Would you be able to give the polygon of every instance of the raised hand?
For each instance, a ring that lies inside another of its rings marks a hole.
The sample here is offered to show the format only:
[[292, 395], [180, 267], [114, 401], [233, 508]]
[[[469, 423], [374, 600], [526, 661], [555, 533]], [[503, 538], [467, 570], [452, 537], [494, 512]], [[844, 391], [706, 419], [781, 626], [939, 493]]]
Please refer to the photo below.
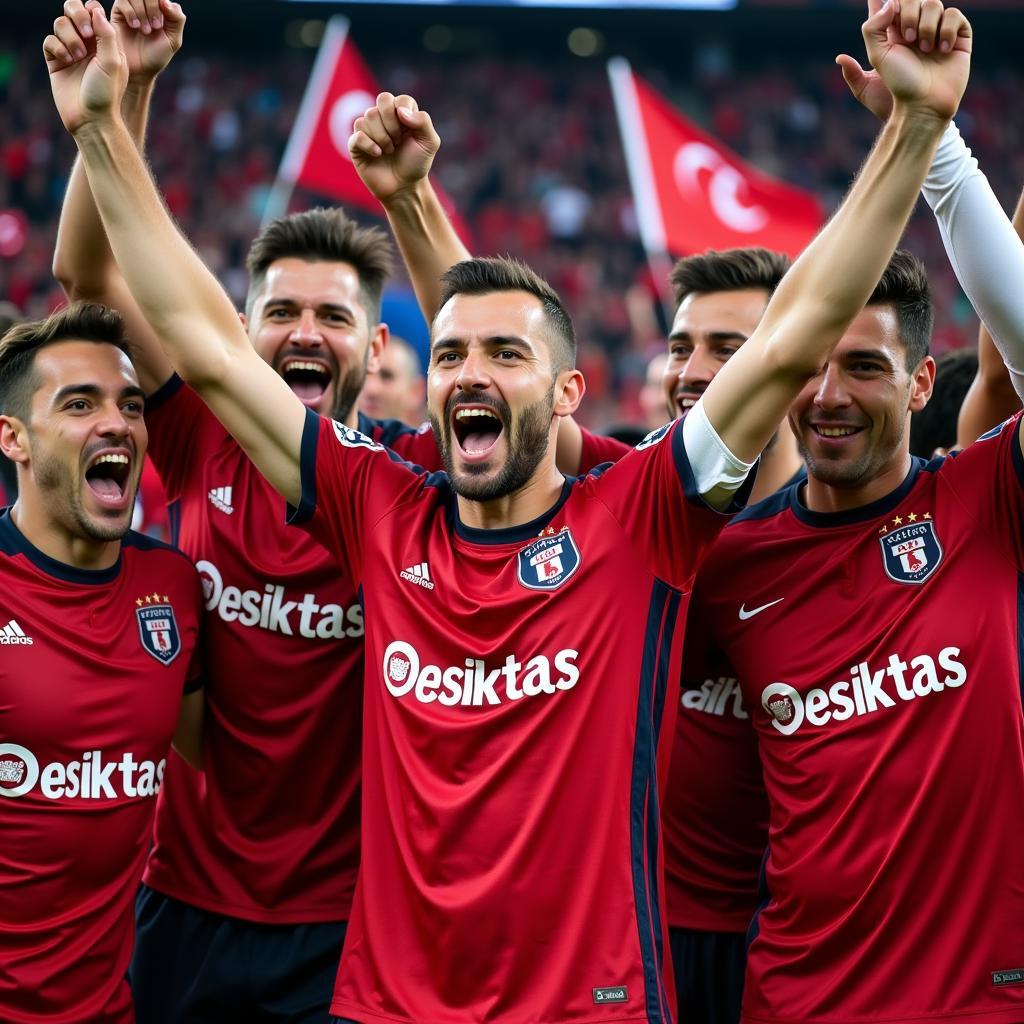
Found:
[[360, 177], [377, 199], [384, 203], [397, 194], [413, 188], [427, 176], [440, 145], [440, 138], [434, 129], [429, 115], [421, 110], [413, 97], [384, 92], [378, 95], [376, 104], [355, 120], [349, 143], [349, 153]]
[[836, 60], [853, 95], [880, 119], [886, 120], [897, 102], [948, 120], [955, 112], [968, 80], [972, 43], [971, 27], [964, 15], [954, 8], [945, 9], [939, 0], [868, 0], [868, 18], [861, 27], [872, 69], [866, 72], [853, 57], [842, 53]]
[[127, 82], [127, 63], [119, 43], [116, 31], [98, 2], [91, 0], [81, 11], [74, 7], [75, 18], [64, 15], [55, 20], [53, 33], [44, 40], [43, 49], [55, 103], [65, 126], [73, 135], [87, 124], [113, 116], [119, 108]]
[[[128, 63], [129, 77], [131, 82], [144, 82], [152, 79], [164, 69], [181, 46], [186, 18], [180, 4], [169, 0], [115, 0], [110, 19], [116, 30]], [[77, 4], [82, 0], [71, 0]]]

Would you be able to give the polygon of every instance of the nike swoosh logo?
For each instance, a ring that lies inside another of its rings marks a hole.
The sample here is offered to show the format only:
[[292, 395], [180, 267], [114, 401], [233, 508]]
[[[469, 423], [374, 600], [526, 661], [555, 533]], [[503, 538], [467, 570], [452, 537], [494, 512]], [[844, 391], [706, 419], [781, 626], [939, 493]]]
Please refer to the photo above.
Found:
[[785, 598], [780, 598], [751, 610], [746, 610], [744, 605], [741, 605], [739, 612], [739, 620], [745, 621], [755, 616], [761, 612], [785, 600]]

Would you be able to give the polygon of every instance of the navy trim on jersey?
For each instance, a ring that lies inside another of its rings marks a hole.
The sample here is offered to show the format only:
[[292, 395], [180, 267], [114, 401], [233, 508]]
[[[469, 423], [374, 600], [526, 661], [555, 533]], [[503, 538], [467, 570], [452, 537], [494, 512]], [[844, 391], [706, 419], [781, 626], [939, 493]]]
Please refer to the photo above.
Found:
[[166, 506], [168, 518], [168, 530], [170, 542], [174, 547], [179, 547], [182, 511], [181, 502], [181, 498], [168, 502]]
[[[529, 522], [518, 526], [494, 529], [484, 529], [471, 527], [464, 524], [459, 516], [456, 495], [452, 494], [453, 521], [456, 534], [463, 539], [479, 544], [497, 545], [524, 541], [534, 539], [551, 521], [569, 498], [573, 487], [579, 478], [566, 478], [560, 495], [556, 503], [540, 516]], [[444, 474], [433, 474], [438, 477]]]
[[[100, 585], [110, 583], [118, 577], [121, 567], [121, 556], [120, 551], [114, 564], [108, 568], [92, 570], [71, 566], [50, 557], [30, 543], [18, 529], [11, 516], [9, 507], [0, 516], [0, 551], [9, 555], [22, 554], [34, 565], [49, 576], [68, 582], [86, 585]], [[131, 535], [127, 534], [125, 540]]]
[[770, 847], [765, 850], [762, 860], [759, 876], [758, 890], [759, 902], [747, 930], [746, 937], [746, 946], [748, 953], [753, 943], [760, 934], [760, 916], [771, 901], [772, 897], [767, 879], [767, 869], [770, 852]]
[[670, 652], [681, 594], [658, 579], [654, 584], [645, 631], [645, 643], [639, 683], [638, 706], [631, 785], [631, 844], [634, 897], [645, 986], [645, 1011], [650, 1024], [671, 1020], [668, 997], [663, 978], [664, 950], [662, 918], [658, 892], [658, 858], [660, 827], [657, 779], [657, 745], [666, 694]]
[[373, 419], [358, 411], [357, 416], [357, 430], [387, 447], [391, 447], [398, 438], [405, 436], [418, 434], [419, 430], [410, 426], [402, 421], [394, 419], [380, 420]]
[[292, 524], [303, 523], [312, 518], [316, 508], [316, 460], [320, 429], [320, 416], [307, 407], [300, 448], [300, 481], [301, 493], [299, 505], [295, 508], [289, 505], [287, 523]]
[[161, 385], [150, 395], [145, 398], [145, 411], [149, 413], [154, 411], [166, 403], [185, 386], [184, 382], [177, 373], [173, 373], [171, 377]]
[[784, 492], [789, 498], [789, 506], [796, 518], [807, 525], [815, 527], [840, 527], [867, 521], [886, 514], [897, 506], [910, 493], [921, 471], [935, 472], [942, 464], [942, 460], [934, 460], [934, 464], [913, 456], [910, 470], [902, 483], [894, 490], [873, 502], [847, 511], [830, 513], [816, 512], [807, 508], [800, 497], [800, 485], [793, 487]]
[[1011, 444], [1012, 450], [1012, 460], [1018, 481], [1024, 487], [1024, 453], [1021, 448], [1022, 437], [1021, 432], [1021, 424], [1024, 423], [1024, 419], [1019, 420], [1014, 431], [1015, 436]]

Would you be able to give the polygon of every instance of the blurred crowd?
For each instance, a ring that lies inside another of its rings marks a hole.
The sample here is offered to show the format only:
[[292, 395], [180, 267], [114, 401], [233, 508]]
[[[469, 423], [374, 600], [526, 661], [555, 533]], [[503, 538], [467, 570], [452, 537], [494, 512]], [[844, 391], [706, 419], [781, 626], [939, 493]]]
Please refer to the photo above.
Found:
[[[639, 243], [622, 149], [602, 60], [546, 63], [497, 58], [449, 60], [417, 57], [373, 62], [378, 81], [394, 92], [410, 92], [431, 112], [443, 142], [435, 172], [471, 228], [476, 252], [522, 255], [563, 293], [575, 317], [589, 392], [587, 420], [594, 427], [641, 419], [640, 394], [648, 361], [663, 346], [664, 326], [656, 311], [658, 290]], [[159, 82], [147, 152], [171, 211], [239, 303], [245, 294], [244, 253], [255, 232], [309, 73], [309, 50], [285, 52], [272, 62], [184, 54]], [[684, 111], [755, 166], [819, 194], [826, 209], [834, 208], [875, 134], [874, 120], [851, 99], [836, 67], [820, 60], [782, 67], [736, 68], [726, 47], [706, 46], [697, 58], [671, 69], [635, 68]], [[0, 298], [38, 317], [63, 299], [50, 271], [58, 213], [75, 151], [58, 122], [35, 50], [0, 44]], [[1008, 210], [1024, 182], [1024, 147], [1019, 120], [996, 115], [1012, 107], [1024, 83], [1024, 74], [1010, 67], [988, 68], [978, 62], [958, 123]], [[975, 344], [977, 323], [945, 260], [932, 218], [922, 203], [905, 241], [928, 264], [937, 307], [935, 352]], [[298, 194], [295, 203], [315, 203], [318, 197]]]

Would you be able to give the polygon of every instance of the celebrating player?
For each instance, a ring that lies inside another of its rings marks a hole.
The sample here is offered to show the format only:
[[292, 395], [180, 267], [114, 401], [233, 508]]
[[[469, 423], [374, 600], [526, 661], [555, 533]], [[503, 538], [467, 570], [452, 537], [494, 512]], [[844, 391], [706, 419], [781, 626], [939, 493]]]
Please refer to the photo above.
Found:
[[202, 600], [197, 573], [186, 558], [164, 545], [128, 531], [147, 441], [141, 389], [129, 357], [120, 317], [97, 305], [83, 305], [11, 329], [0, 344], [0, 448], [18, 467], [18, 500], [0, 515], [0, 649], [0, 966], [0, 1019], [10, 1023], [97, 1020], [131, 1024], [131, 995], [125, 980], [133, 939], [133, 902], [150, 836], [154, 804], [172, 735], [179, 751], [198, 761], [202, 698], [194, 658]]
[[[115, 32], [99, 8], [90, 9], [96, 51], [78, 60], [53, 36], [44, 44], [58, 110], [78, 144], [113, 252], [137, 302], [178, 367], [316, 536], [353, 568], [365, 602], [367, 645], [362, 868], [332, 1010], [353, 1020], [671, 1020], [672, 1012], [660, 970], [665, 931], [658, 894], [658, 768], [664, 695], [679, 666], [677, 622], [694, 570], [722, 520], [706, 503], [726, 507], [785, 411], [864, 303], [900, 234], [944, 125], [956, 107], [968, 73], [963, 53], [924, 53], [899, 41], [888, 52], [898, 105], [843, 207], [780, 285], [756, 331], [685, 418], [667, 426], [606, 472], [567, 482], [556, 470], [552, 446], [558, 420], [572, 413], [583, 394], [582, 376], [573, 368], [573, 334], [556, 295], [529, 271], [509, 261], [470, 261], [452, 269], [433, 328], [428, 405], [450, 473], [428, 476], [413, 471], [360, 432], [312, 413], [254, 351], [226, 296], [173, 226], [118, 111], [126, 70]], [[890, 6], [869, 22], [883, 38], [895, 11]], [[609, 616], [592, 595], [615, 592], [617, 614]]]

